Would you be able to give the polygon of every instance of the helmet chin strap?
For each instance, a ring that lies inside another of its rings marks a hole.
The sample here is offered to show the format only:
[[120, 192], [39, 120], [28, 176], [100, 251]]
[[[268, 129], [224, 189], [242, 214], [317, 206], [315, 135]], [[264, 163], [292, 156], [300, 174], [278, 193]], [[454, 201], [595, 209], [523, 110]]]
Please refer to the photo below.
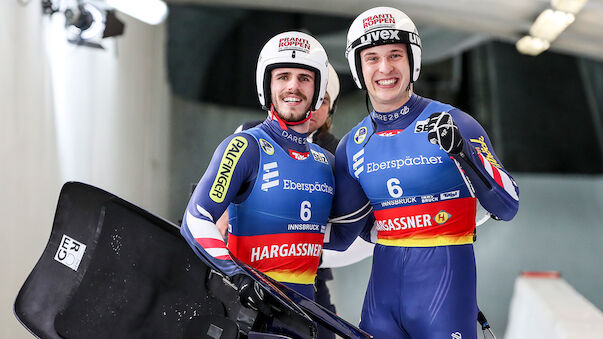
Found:
[[271, 121], [275, 119], [276, 119], [280, 127], [284, 130], [288, 130], [288, 125], [291, 126], [303, 124], [311, 118], [312, 109], [311, 109], [307, 112], [306, 116], [303, 120], [295, 122], [290, 122], [286, 121], [280, 117], [275, 109], [273, 104], [272, 103], [270, 109], [271, 117]]

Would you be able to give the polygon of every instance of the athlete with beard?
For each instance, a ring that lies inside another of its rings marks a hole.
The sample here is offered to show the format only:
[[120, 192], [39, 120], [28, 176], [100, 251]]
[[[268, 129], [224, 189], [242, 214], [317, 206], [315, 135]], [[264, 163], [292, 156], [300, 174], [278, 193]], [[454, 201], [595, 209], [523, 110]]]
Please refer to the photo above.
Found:
[[414, 23], [401, 11], [388, 7], [377, 7], [360, 14], [352, 23], [348, 33], [346, 53], [353, 77], [358, 87], [366, 89], [374, 110], [342, 139], [336, 151], [337, 192], [333, 205], [333, 232], [347, 230], [348, 238], [325, 239], [325, 247], [344, 249], [358, 232], [375, 242], [372, 270], [363, 305], [360, 327], [377, 338], [477, 338], [476, 271], [473, 246], [476, 225], [491, 217], [497, 220], [511, 220], [517, 212], [519, 204], [518, 187], [497, 157], [485, 131], [472, 117], [456, 108], [415, 94], [412, 83], [418, 79], [421, 65], [421, 41]]
[[[231, 261], [230, 254], [309, 298], [313, 299], [315, 278], [334, 191], [333, 155], [306, 140], [312, 112], [320, 107], [324, 98], [328, 80], [327, 55], [318, 41], [309, 35], [298, 32], [284, 32], [267, 41], [259, 56], [256, 72], [256, 82], [260, 103], [269, 113], [268, 119], [258, 126], [229, 136], [217, 148], [206, 171], [196, 187], [186, 209], [181, 230], [183, 236], [195, 251], [209, 253], [214, 264], [227, 274], [238, 287], [242, 302], [248, 306], [262, 310], [262, 293], [252, 287], [251, 280]], [[228, 246], [224, 241], [215, 223], [231, 203]]]

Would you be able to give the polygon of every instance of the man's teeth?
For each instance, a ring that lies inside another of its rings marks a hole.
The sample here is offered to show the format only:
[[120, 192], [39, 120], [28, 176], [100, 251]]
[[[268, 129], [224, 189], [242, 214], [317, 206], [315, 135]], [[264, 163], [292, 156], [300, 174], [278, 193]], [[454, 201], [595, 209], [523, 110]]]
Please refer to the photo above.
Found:
[[286, 102], [299, 102], [302, 100], [298, 98], [287, 97], [283, 99]]
[[396, 81], [396, 79], [389, 79], [387, 80], [382, 80], [378, 81], [378, 84], [383, 85], [390, 85], [395, 83]]

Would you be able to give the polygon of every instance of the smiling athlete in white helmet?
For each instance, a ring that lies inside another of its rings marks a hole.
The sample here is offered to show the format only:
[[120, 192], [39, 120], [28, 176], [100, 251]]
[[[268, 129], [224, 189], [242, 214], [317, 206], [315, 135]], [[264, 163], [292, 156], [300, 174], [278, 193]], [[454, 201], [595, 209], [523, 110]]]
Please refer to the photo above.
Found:
[[[516, 215], [519, 202], [517, 186], [496, 155], [485, 131], [472, 117], [452, 106], [419, 96], [413, 92], [413, 83], [418, 80], [421, 69], [421, 42], [417, 29], [409, 17], [400, 10], [388, 7], [377, 7], [360, 14], [352, 23], [348, 32], [346, 53], [353, 77], [358, 87], [366, 90], [374, 110], [341, 140], [336, 153], [337, 191], [333, 207], [332, 232], [347, 232], [350, 237], [334, 237], [325, 247], [344, 249], [358, 232], [376, 242], [371, 275], [362, 311], [360, 327], [378, 338], [477, 338], [476, 274], [473, 244], [476, 224], [491, 216], [495, 219], [510, 220]], [[372, 208], [374, 214], [366, 214]]]
[[[262, 294], [251, 287], [250, 278], [243, 274], [231, 260], [229, 252], [240, 260], [311, 299], [314, 295], [314, 282], [322, 248], [324, 234], [334, 192], [334, 180], [332, 166], [332, 154], [306, 140], [312, 112], [320, 107], [324, 98], [328, 79], [327, 56], [319, 42], [309, 35], [299, 32], [285, 32], [275, 36], [265, 44], [258, 59], [256, 77], [258, 97], [263, 108], [269, 111], [269, 118], [257, 127], [231, 135], [218, 146], [208, 167], [191, 197], [184, 216], [181, 232], [193, 249], [211, 255], [213, 263], [229, 276], [239, 288], [242, 302], [254, 308], [262, 308]], [[227, 246], [223, 240], [215, 223], [229, 205], [230, 224]]]

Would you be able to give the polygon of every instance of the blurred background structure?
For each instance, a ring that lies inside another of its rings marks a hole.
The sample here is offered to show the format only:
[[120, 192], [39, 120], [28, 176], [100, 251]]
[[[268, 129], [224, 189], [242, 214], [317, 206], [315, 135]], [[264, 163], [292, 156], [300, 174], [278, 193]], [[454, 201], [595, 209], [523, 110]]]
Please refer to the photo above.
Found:
[[[477, 229], [478, 302], [500, 338], [505, 332], [514, 281], [521, 271], [558, 270], [566, 281], [601, 310], [603, 305], [603, 114], [603, 0], [588, 0], [579, 11], [565, 10], [565, 30], [547, 37], [532, 26], [543, 13], [557, 7], [560, 1], [530, 0], [389, 1], [309, 0], [294, 2], [277, 0], [167, 0], [169, 13], [164, 21], [147, 23], [111, 6], [111, 1], [60, 0], [5, 0], [0, 3], [0, 104], [0, 215], [3, 225], [0, 294], [0, 338], [26, 338], [31, 337], [11, 313], [15, 296], [47, 243], [59, 190], [64, 182], [75, 180], [98, 186], [176, 223], [182, 217], [192, 185], [202, 176], [216, 146], [242, 122], [266, 117], [259, 107], [255, 90], [255, 66], [261, 46], [274, 34], [288, 30], [302, 30], [313, 35], [323, 44], [340, 77], [342, 90], [334, 120], [334, 134], [341, 137], [367, 114], [363, 94], [354, 87], [344, 55], [347, 28], [356, 15], [379, 4], [398, 7], [416, 22], [423, 44], [423, 68], [414, 92], [457, 106], [475, 117], [486, 129], [501, 160], [520, 186], [520, 211], [510, 223], [489, 221]], [[370, 270], [370, 258], [360, 263], [336, 270], [331, 292], [341, 316], [357, 324]], [[520, 53], [518, 41], [528, 35], [549, 49], [544, 51]], [[105, 18], [101, 27], [93, 23], [97, 17]]]

